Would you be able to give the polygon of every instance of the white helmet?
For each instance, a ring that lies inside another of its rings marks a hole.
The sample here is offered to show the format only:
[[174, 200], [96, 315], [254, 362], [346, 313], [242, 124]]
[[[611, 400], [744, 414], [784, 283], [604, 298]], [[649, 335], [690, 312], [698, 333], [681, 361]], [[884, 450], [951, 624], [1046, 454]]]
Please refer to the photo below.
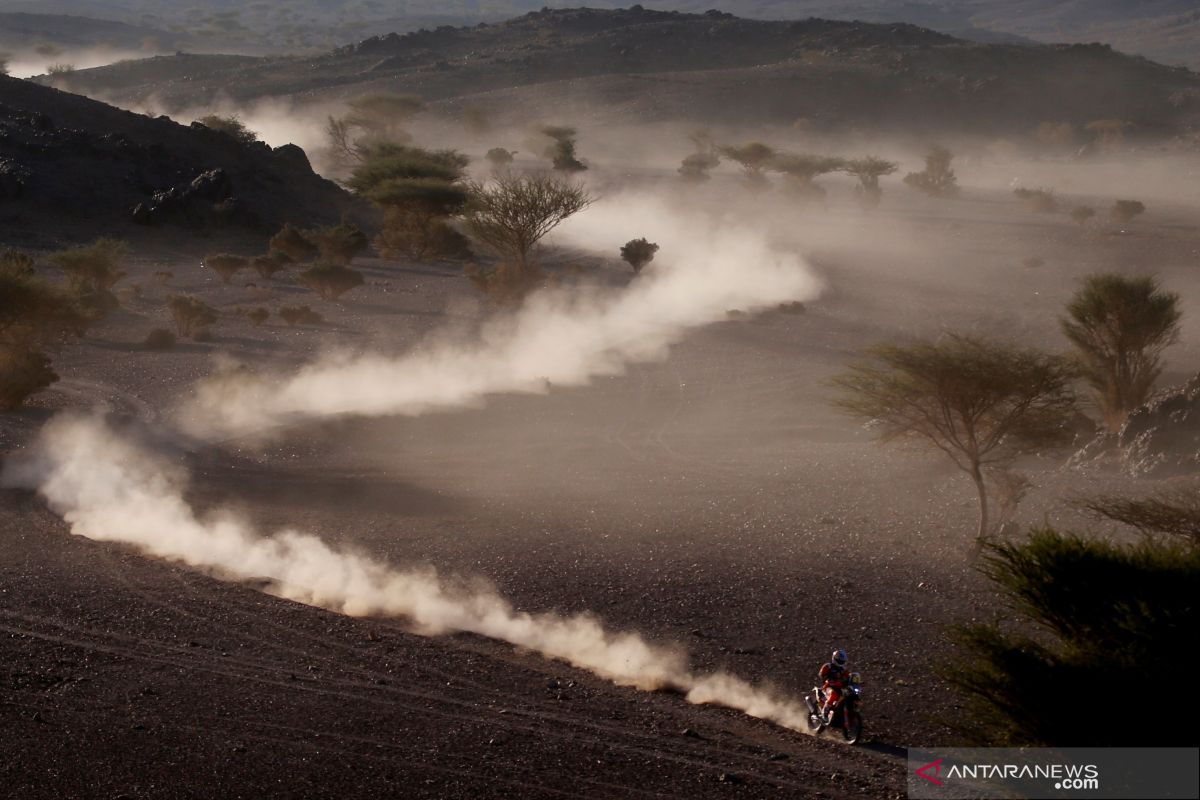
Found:
[[846, 652], [840, 649], [836, 649], [832, 654], [831, 660], [833, 664], [839, 667], [845, 667], [848, 660]]

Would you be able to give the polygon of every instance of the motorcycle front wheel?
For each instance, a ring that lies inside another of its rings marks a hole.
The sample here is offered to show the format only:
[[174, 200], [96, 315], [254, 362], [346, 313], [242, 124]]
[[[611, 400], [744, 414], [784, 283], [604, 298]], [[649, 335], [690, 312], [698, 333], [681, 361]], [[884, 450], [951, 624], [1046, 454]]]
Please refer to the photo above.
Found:
[[861, 739], [863, 724], [861, 716], [856, 713], [849, 715], [842, 730], [844, 740], [849, 744], [855, 744]]

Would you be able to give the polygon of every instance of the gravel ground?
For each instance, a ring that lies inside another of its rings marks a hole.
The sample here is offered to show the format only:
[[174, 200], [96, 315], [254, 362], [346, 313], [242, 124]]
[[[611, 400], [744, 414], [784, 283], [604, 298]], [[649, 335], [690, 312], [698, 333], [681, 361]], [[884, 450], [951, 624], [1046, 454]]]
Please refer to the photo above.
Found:
[[[946, 626], [1005, 613], [996, 596], [971, 568], [967, 553], [975, 512], [969, 483], [931, 453], [876, 446], [866, 432], [832, 412], [825, 380], [870, 342], [951, 328], [996, 332], [1057, 347], [1056, 317], [1076, 277], [1097, 268], [1155, 269], [1189, 302], [1200, 298], [1195, 217], [1167, 209], [1123, 235], [1030, 215], [982, 192], [949, 206], [918, 202], [896, 190], [862, 237], [859, 212], [838, 206], [774, 225], [780, 242], [808, 255], [829, 287], [805, 312], [736, 317], [693, 333], [663, 362], [543, 396], [496, 397], [480, 408], [401, 419], [348, 420], [291, 428], [269, 445], [236, 439], [190, 453], [191, 501], [201, 508], [233, 507], [263, 527], [294, 526], [401, 565], [432, 564], [445, 573], [487, 577], [522, 610], [593, 611], [614, 627], [685, 645], [698, 669], [720, 668], [800, 694], [833, 646], [845, 647], [868, 683], [864, 709], [869, 741], [857, 749], [802, 736], [727, 710], [689, 705], [676, 694], [635, 692], [500, 643], [466, 635], [426, 638], [407, 631], [402, 620], [353, 619], [289, 602], [115, 546], [77, 538], [29, 492], [0, 492], [0, 714], [7, 741], [0, 782], [13, 797], [660, 796], [902, 796], [904, 747], [953, 742], [961, 705], [931, 670], [948, 648]], [[435, 329], [481, 313], [458, 269], [363, 259], [368, 284], [337, 304], [321, 302], [288, 281], [237, 280], [225, 287], [198, 267], [200, 251], [160, 246], [139, 250], [129, 280], [143, 292], [55, 361], [63, 380], [18, 413], [0, 416], [0, 448], [18, 450], [55, 411], [100, 403], [119, 414], [160, 421], [222, 352], [260, 366], [301, 363], [330, 346], [402, 350]], [[171, 353], [149, 352], [139, 344], [151, 327], [166, 326], [165, 294], [193, 292], [226, 312], [211, 343], [184, 343]], [[1073, 491], [1118, 484], [1118, 478], [1065, 473], [1047, 459], [1029, 463], [1036, 485], [1020, 520], [1075, 522], [1060, 501]], [[252, 327], [235, 308], [309, 302], [330, 320], [324, 328]], [[1173, 381], [1195, 364], [1197, 337], [1190, 321], [1165, 376]], [[1038, 270], [1020, 266], [1031, 252], [1046, 259]], [[175, 273], [164, 287], [151, 276], [166, 267]]]

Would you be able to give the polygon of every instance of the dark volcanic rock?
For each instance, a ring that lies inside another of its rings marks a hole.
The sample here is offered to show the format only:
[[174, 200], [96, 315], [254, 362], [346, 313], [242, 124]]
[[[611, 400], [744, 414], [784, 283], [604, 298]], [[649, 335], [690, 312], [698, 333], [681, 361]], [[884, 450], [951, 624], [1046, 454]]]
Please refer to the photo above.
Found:
[[234, 201], [232, 183], [223, 169], [213, 169], [202, 173], [186, 184], [155, 193], [150, 204], [139, 204], [133, 211], [134, 220], [145, 225], [166, 220], [174, 220], [198, 223], [226, 214], [222, 211], [230, 201]]
[[19, 198], [24, 192], [27, 183], [31, 175], [30, 171], [21, 165], [9, 159], [0, 159], [0, 200], [10, 200]]
[[1126, 470], [1137, 477], [1162, 477], [1200, 469], [1200, 373], [1186, 383], [1162, 392], [1132, 413], [1119, 433], [1118, 444], [1123, 454]]
[[1071, 458], [1071, 465], [1077, 467], [1100, 466], [1117, 468], [1135, 477], [1160, 478], [1200, 470], [1200, 373], [1184, 384], [1162, 391], [1132, 413], [1118, 434], [1101, 432]]
[[55, 235], [79, 238], [100, 233], [118, 235], [135, 223], [182, 224], [197, 227], [229, 226], [265, 231], [279, 228], [284, 222], [306, 225], [334, 222], [347, 213], [357, 218], [365, 207], [340, 187], [314, 173], [303, 150], [293, 145], [272, 149], [261, 142], [247, 143], [203, 126], [183, 126], [163, 117], [154, 119], [31, 82], [0, 76], [0, 196], [10, 217], [0, 219], [0, 226], [22, 224], [19, 220], [55, 219]]

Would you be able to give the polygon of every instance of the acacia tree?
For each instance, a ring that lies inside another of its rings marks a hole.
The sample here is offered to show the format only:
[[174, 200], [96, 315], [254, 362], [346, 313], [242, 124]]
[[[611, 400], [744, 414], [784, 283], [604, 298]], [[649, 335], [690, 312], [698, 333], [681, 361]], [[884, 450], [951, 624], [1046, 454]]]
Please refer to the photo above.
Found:
[[747, 186], [754, 189], [764, 189], [769, 183], [764, 173], [777, 154], [775, 149], [761, 142], [755, 141], [736, 146], [722, 146], [718, 148], [718, 153], [722, 156], [739, 164], [742, 168]]
[[1067, 317], [1061, 321], [1063, 332], [1075, 347], [1082, 366], [1082, 376], [1091, 388], [1105, 425], [1112, 432], [1119, 430], [1131, 411], [1146, 401], [1161, 371], [1161, 356], [1164, 350], [1178, 339], [1181, 313], [1178, 307], [1179, 295], [1163, 291], [1154, 277], [1131, 277], [1105, 273], [1088, 276], [1067, 306]]
[[808, 154], [776, 153], [768, 160], [767, 169], [788, 176], [787, 186], [790, 190], [803, 197], [818, 199], [825, 197], [825, 190], [812, 182], [820, 175], [837, 171], [846, 165], [843, 158]]
[[719, 165], [720, 161], [711, 133], [707, 128], [701, 128], [692, 132], [687, 138], [694, 144], [694, 151], [683, 159], [678, 171], [685, 180], [692, 182], [700, 182], [708, 180], [710, 170]]
[[878, 206], [882, 197], [882, 190], [879, 182], [880, 178], [895, 173], [899, 167], [896, 163], [873, 156], [866, 156], [861, 158], [845, 161], [842, 166], [842, 170], [857, 179], [859, 183], [855, 188], [855, 196], [862, 208], [874, 208]]
[[352, 174], [347, 184], [358, 193], [372, 201], [385, 211], [383, 225], [375, 240], [376, 247], [386, 256], [405, 256], [420, 260], [431, 258], [459, 258], [470, 254], [465, 237], [449, 225], [449, 218], [460, 211], [467, 198], [467, 192], [461, 182], [469, 158], [454, 150], [428, 150], [409, 146], [383, 144], [370, 147], [364, 159]]
[[1066, 359], [1036, 350], [964, 335], [949, 335], [937, 341], [920, 341], [907, 346], [882, 345], [867, 351], [871, 358], [832, 380], [841, 393], [835, 404], [846, 413], [877, 425], [878, 438], [885, 442], [906, 439], [921, 439], [941, 451], [972, 480], [978, 494], [979, 516], [977, 543], [982, 543], [990, 534], [986, 471], [1004, 468], [1020, 451], [1069, 441], [1068, 423], [1076, 406], [1071, 384], [1075, 372]]
[[593, 201], [584, 188], [552, 175], [504, 175], [487, 184], [473, 183], [468, 185], [469, 199], [463, 219], [469, 233], [500, 257], [501, 263], [495, 270], [478, 276], [477, 280], [486, 291], [504, 294], [518, 294], [536, 285], [541, 277], [540, 268], [533, 256], [536, 246], [551, 231], [567, 218], [587, 207]]

